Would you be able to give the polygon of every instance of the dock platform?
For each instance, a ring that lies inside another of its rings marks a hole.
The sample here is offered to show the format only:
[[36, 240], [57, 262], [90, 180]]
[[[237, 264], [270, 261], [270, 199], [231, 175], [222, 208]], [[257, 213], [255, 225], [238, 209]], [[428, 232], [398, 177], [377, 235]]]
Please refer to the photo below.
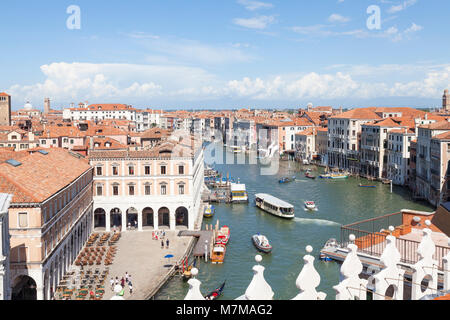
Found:
[[203, 257], [205, 254], [205, 241], [208, 241], [208, 245], [207, 249], [210, 253], [212, 249], [212, 245], [214, 245], [214, 232], [213, 230], [209, 230], [193, 231], [184, 230], [179, 232], [178, 236], [181, 237], [187, 236], [189, 237], [193, 237], [197, 238], [197, 241], [193, 249], [192, 253], [194, 257]]

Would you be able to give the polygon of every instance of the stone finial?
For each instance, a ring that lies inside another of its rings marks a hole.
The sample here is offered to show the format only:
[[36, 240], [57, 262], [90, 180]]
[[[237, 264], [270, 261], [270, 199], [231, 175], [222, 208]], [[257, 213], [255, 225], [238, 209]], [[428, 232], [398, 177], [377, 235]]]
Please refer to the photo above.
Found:
[[[359, 276], [363, 270], [363, 266], [357, 254], [358, 247], [354, 243], [350, 243], [347, 247], [349, 251], [341, 267], [340, 276], [340, 283], [333, 287], [336, 292], [336, 300], [353, 300], [357, 298], [360, 300], [366, 300], [366, 294], [367, 280], [362, 279], [361, 280]], [[349, 237], [350, 239], [354, 237]]]
[[193, 278], [188, 281], [189, 286], [189, 290], [187, 294], [184, 299], [185, 300], [205, 300], [204, 296], [202, 295], [200, 290], [201, 282], [197, 279], [194, 277], [198, 275], [198, 269], [194, 267], [191, 271]]
[[262, 256], [258, 255], [254, 258], [258, 264], [253, 267], [254, 276], [252, 280], [245, 293], [244, 298], [246, 300], [272, 300], [274, 295], [271, 287], [266, 281], [264, 277], [264, 272], [265, 268], [259, 264], [262, 260]]
[[124, 300], [123, 296], [120, 296], [120, 294], [123, 290], [122, 286], [118, 284], [116, 285], [115, 285], [113, 289], [115, 294], [110, 300]]
[[[436, 247], [434, 242], [431, 237], [432, 233], [431, 229], [427, 228], [423, 228], [423, 236], [417, 250], [417, 253], [419, 257], [419, 261], [413, 265], [411, 299], [414, 300], [418, 300], [427, 295], [436, 293], [438, 280], [438, 275], [437, 271], [438, 267], [438, 262], [433, 259]], [[428, 286], [426, 290], [422, 292], [421, 284], [425, 277], [428, 281]], [[430, 223], [424, 222], [429, 226], [432, 224], [427, 220]]]
[[373, 300], [384, 300], [388, 287], [392, 285], [394, 288], [394, 292], [393, 299], [403, 299], [403, 282], [404, 270], [403, 270], [397, 266], [401, 259], [401, 255], [396, 246], [396, 238], [391, 235], [386, 237], [387, 244], [380, 258], [380, 261], [383, 267], [382, 270], [371, 277], [374, 281], [374, 291]]
[[291, 300], [323, 300], [326, 298], [326, 294], [322, 292], [317, 292], [316, 289], [320, 284], [321, 279], [319, 274], [314, 267], [314, 262], [315, 258], [309, 254], [313, 251], [313, 247], [308, 245], [306, 248], [308, 254], [303, 257], [304, 265], [296, 281], [296, 285], [300, 292], [297, 296]]

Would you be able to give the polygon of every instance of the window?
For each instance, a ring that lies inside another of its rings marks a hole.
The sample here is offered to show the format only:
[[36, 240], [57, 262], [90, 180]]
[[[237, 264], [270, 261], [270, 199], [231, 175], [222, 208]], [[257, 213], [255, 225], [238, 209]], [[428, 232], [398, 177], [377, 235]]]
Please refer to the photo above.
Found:
[[102, 174], [102, 167], [98, 167], [96, 168], [97, 170], [96, 175], [99, 176], [103, 175]]
[[118, 185], [114, 185], [113, 188], [113, 194], [114, 196], [118, 196], [119, 194], [119, 187]]
[[129, 175], [134, 175], [134, 166], [130, 166], [128, 167], [129, 171]]
[[24, 228], [28, 227], [28, 223], [27, 214], [26, 212], [24, 213], [19, 213], [19, 228]]
[[183, 191], [185, 191], [184, 186], [184, 184], [180, 184], [178, 188], [179, 190], [179, 194], [182, 195], [186, 192]]
[[134, 192], [135, 190], [133, 185], [129, 185], [129, 194], [130, 196], [134, 196]]
[[161, 195], [166, 195], [167, 193], [167, 187], [164, 183], [162, 186], [161, 184]]
[[102, 196], [102, 189], [103, 189], [101, 185], [98, 185], [97, 188], [97, 196]]
[[178, 170], [180, 175], [183, 175], [184, 173], [184, 167], [185, 166], [181, 165], [179, 166], [179, 170]]
[[161, 175], [165, 175], [166, 173], [166, 166], [164, 165], [162, 166], [161, 167]]
[[116, 176], [118, 175], [118, 167], [116, 166], [114, 166], [112, 167], [113, 171], [113, 175]]
[[151, 195], [151, 186], [149, 185], [145, 185], [145, 195]]
[[145, 175], [150, 175], [151, 173], [150, 166], [145, 166]]

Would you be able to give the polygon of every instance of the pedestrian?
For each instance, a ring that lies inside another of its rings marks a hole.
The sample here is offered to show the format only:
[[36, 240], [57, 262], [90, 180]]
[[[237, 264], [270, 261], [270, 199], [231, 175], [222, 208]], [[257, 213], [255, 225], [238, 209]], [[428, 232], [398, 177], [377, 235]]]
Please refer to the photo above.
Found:
[[133, 291], [132, 284], [130, 281], [129, 283], [128, 286], [129, 284], [129, 290], [131, 296], [132, 294], [132, 289]]
[[129, 281], [129, 276], [127, 271], [125, 274], [125, 280], [127, 284]]
[[121, 282], [121, 285], [123, 289], [125, 286], [125, 280], [123, 276], [120, 282]]
[[164, 242], [165, 241], [161, 240], [161, 247], [163, 250], [164, 246]]
[[164, 230], [163, 233], [163, 238], [165, 238], [165, 234], [166, 235]]
[[114, 286], [115, 282], [113, 278], [112, 277], [110, 281], [111, 289], [112, 291], [114, 288]]
[[135, 229], [139, 228], [138, 227], [138, 223], [136, 219], [134, 222]]
[[128, 230], [131, 230], [131, 222], [128, 222]]
[[115, 284], [116, 285], [120, 284], [119, 283], [119, 280], [117, 276], [116, 275]]
[[130, 285], [132, 281], [131, 274], [128, 276], [129, 283]]
[[169, 246], [169, 239], [167, 239], [166, 242], [166, 247], [168, 250]]

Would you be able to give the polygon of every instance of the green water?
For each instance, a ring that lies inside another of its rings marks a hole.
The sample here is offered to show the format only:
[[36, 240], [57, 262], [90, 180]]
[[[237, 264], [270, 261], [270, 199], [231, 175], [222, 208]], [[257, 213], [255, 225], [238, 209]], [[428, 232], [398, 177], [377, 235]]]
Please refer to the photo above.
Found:
[[[331, 288], [338, 283], [340, 263], [332, 262], [323, 262], [318, 260], [318, 253], [328, 239], [333, 238], [340, 239], [340, 226], [354, 222], [395, 212], [405, 208], [433, 212], [433, 208], [424, 203], [414, 202], [411, 198], [408, 189], [393, 186], [393, 193], [389, 192], [391, 186], [356, 178], [337, 180], [319, 179], [313, 180], [305, 178], [300, 169], [304, 167], [294, 162], [280, 162], [278, 175], [266, 176], [260, 175], [260, 165], [214, 165], [214, 169], [237, 179], [246, 184], [250, 200], [248, 204], [216, 204], [216, 215], [211, 219], [204, 219], [204, 223], [214, 224], [218, 218], [221, 226], [228, 225], [231, 230], [231, 237], [223, 265], [214, 265], [201, 260], [197, 265], [199, 272], [198, 279], [202, 282], [201, 289], [205, 295], [217, 287], [226, 279], [226, 284], [222, 300], [231, 300], [243, 295], [253, 276], [252, 268], [256, 263], [254, 259], [258, 253], [251, 241], [251, 236], [258, 232], [267, 236], [274, 248], [271, 254], [262, 254], [265, 278], [275, 294], [274, 299], [290, 299], [299, 293], [294, 283], [303, 265], [303, 257], [306, 253], [305, 246], [310, 245], [314, 248], [315, 266], [321, 277], [321, 283], [317, 290], [325, 292], [328, 299], [334, 299], [335, 291]], [[269, 193], [294, 205], [296, 217], [292, 220], [281, 219], [264, 212], [254, 206], [254, 197], [255, 193]], [[177, 276], [167, 283], [154, 298], [162, 300], [182, 300], [188, 291], [188, 284]], [[305, 211], [303, 202], [309, 200], [315, 201], [318, 207], [318, 211]], [[285, 184], [279, 184], [278, 179], [285, 176], [296, 176], [297, 181]], [[377, 188], [361, 188], [357, 185], [361, 182], [365, 184], [376, 184]], [[311, 167], [315, 175], [324, 170]]]

